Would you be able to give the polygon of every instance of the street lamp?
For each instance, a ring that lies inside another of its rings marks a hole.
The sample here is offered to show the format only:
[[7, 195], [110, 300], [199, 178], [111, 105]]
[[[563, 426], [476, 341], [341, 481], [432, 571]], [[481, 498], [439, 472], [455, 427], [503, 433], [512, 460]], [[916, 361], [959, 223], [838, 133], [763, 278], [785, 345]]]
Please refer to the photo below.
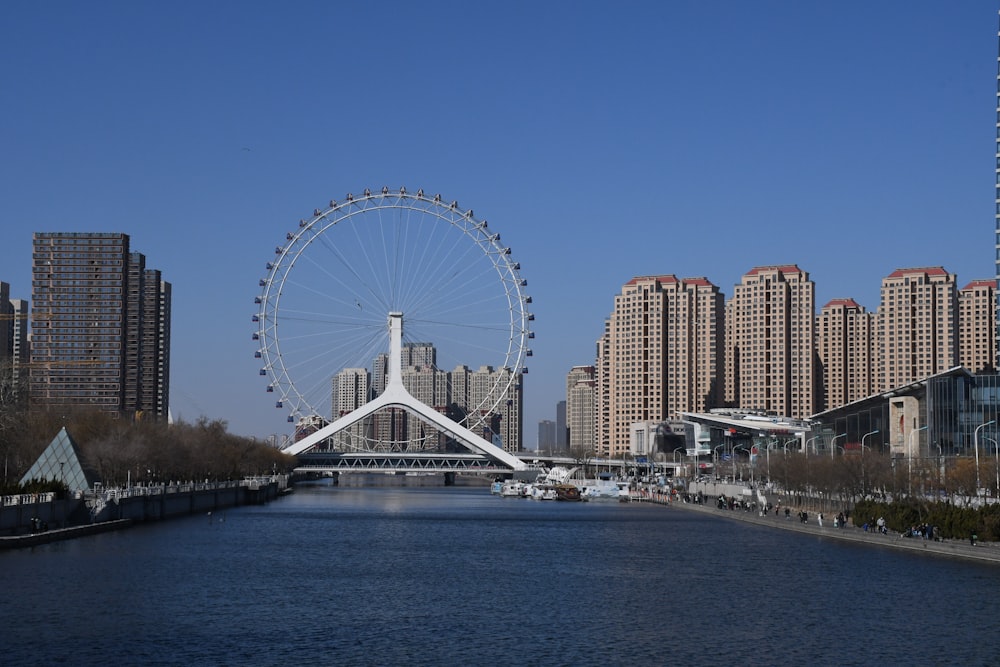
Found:
[[846, 439], [848, 433], [844, 432], [846, 433], [839, 434], [833, 437], [831, 441], [831, 449], [830, 447], [831, 455], [832, 459], [836, 450], [836, 440], [842, 437]]
[[979, 495], [981, 486], [980, 479], [979, 454], [978, 449], [978, 435], [980, 430], [989, 425], [995, 424], [995, 420], [991, 420], [978, 426], [977, 426], [974, 432], [975, 464], [976, 462], [976, 495]]
[[719, 469], [718, 465], [720, 460], [719, 457], [718, 450], [726, 447], [725, 443], [714, 447], [713, 449], [714, 473], [717, 478]]
[[988, 442], [992, 442], [995, 448], [997, 460], [996, 467], [996, 487], [998, 498], [1000, 498], [1000, 447], [996, 439], [985, 437], [983, 438]]
[[863, 435], [861, 441], [861, 451], [862, 493], [864, 497], [866, 488], [865, 481], [865, 468], [864, 461], [865, 439], [870, 436], [878, 433], [877, 429]]
[[929, 427], [926, 425], [910, 431], [909, 438], [909, 443], [907, 452], [908, 466], [908, 496], [911, 496], [912, 472], [913, 446], [913, 436], [920, 431], [925, 430]]
[[810, 442], [813, 442], [813, 451], [814, 455], [818, 453], [816, 448], [815, 441], [821, 437], [817, 435], [810, 438], [806, 440], [805, 447], [806, 452], [808, 453], [809, 445]]

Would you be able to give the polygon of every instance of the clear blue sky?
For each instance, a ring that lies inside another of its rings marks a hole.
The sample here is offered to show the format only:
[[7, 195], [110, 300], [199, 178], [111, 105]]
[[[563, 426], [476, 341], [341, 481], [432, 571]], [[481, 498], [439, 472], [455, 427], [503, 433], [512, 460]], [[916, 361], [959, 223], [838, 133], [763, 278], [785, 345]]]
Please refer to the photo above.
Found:
[[874, 311], [881, 278], [900, 267], [942, 265], [965, 281], [993, 277], [994, 179], [998, 2], [900, 0], [827, 2], [674, 0], [666, 2], [174, 2], [0, 2], [0, 91], [0, 275], [16, 297], [29, 298], [32, 231], [122, 231], [174, 287], [171, 406], [176, 417], [224, 419], [237, 434], [287, 433], [286, 415], [273, 407], [253, 356], [253, 299], [266, 262], [298, 219], [346, 192], [387, 186], [440, 192], [487, 219], [513, 249], [534, 300], [536, 341], [525, 391], [525, 444], [535, 446], [538, 420], [553, 419], [570, 366], [593, 363], [595, 344], [622, 284], [635, 275], [707, 276], [729, 297], [742, 274], [757, 264], [796, 263], [816, 281], [819, 303], [848, 296]]

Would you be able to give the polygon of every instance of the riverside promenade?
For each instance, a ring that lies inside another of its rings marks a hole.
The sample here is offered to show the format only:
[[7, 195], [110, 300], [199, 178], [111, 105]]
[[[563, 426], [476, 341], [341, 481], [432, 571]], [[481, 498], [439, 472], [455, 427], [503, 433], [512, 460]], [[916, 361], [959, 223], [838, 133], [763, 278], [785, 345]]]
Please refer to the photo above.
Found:
[[936, 541], [915, 537], [906, 537], [891, 531], [885, 535], [850, 525], [840, 528], [833, 527], [833, 516], [825, 517], [822, 528], [818, 525], [815, 513], [810, 513], [808, 523], [800, 522], [793, 511], [790, 519], [785, 518], [783, 508], [776, 517], [773, 510], [761, 517], [758, 512], [741, 509], [718, 509], [714, 500], [706, 497], [707, 503], [701, 504], [676, 500], [669, 503], [673, 507], [683, 511], [697, 512], [724, 520], [739, 521], [769, 528], [796, 532], [831, 540], [848, 541], [874, 547], [909, 551], [944, 557], [957, 558], [1000, 565], [1000, 543], [978, 542], [974, 547], [968, 539]]

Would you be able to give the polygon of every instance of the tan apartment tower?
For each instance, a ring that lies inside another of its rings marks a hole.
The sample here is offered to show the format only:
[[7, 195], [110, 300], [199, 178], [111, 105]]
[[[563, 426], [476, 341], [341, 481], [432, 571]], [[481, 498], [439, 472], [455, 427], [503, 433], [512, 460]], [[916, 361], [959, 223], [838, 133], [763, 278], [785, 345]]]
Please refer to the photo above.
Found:
[[819, 365], [817, 371], [821, 379], [822, 395], [817, 397], [817, 412], [838, 407], [873, 394], [873, 334], [875, 322], [874, 313], [869, 313], [851, 298], [833, 299], [823, 307], [817, 317], [816, 336], [816, 347]]
[[876, 337], [876, 360], [875, 391], [886, 391], [944, 371], [958, 365], [957, 317], [958, 307], [956, 276], [939, 267], [898, 269], [883, 279]]
[[566, 383], [566, 421], [569, 432], [569, 449], [577, 456], [595, 452], [595, 390], [596, 370], [594, 366], [575, 366], [568, 373]]
[[599, 455], [621, 456], [629, 448], [631, 425], [637, 422], [659, 422], [680, 417], [681, 412], [702, 412], [720, 404], [718, 375], [722, 367], [722, 327], [724, 300], [717, 287], [703, 277], [680, 280], [673, 275], [635, 277], [624, 285], [620, 294], [616, 295], [614, 310], [607, 322], [604, 340], [599, 345], [598, 369], [608, 374], [597, 382], [597, 392], [607, 392], [606, 397], [597, 396], [597, 406], [609, 406], [609, 430], [607, 443], [597, 442]]
[[816, 413], [816, 390], [814, 364], [815, 324], [815, 287], [808, 274], [795, 265], [756, 266], [742, 277], [741, 283], [735, 286], [733, 297], [726, 303], [725, 400], [730, 406], [796, 418], [803, 418]]
[[997, 319], [995, 306], [997, 281], [988, 279], [974, 280], [958, 291], [958, 315], [959, 364], [973, 373], [992, 372], [997, 368], [997, 354], [996, 343]]

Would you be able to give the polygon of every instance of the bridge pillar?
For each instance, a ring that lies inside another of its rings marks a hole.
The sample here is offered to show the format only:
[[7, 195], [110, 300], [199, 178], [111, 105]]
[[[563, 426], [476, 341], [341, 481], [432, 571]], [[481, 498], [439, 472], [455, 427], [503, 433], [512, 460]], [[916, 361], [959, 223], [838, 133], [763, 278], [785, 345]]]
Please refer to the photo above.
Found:
[[444, 484], [447, 488], [447, 486], [454, 486], [455, 482], [456, 474], [455, 472], [445, 472], [444, 475]]

